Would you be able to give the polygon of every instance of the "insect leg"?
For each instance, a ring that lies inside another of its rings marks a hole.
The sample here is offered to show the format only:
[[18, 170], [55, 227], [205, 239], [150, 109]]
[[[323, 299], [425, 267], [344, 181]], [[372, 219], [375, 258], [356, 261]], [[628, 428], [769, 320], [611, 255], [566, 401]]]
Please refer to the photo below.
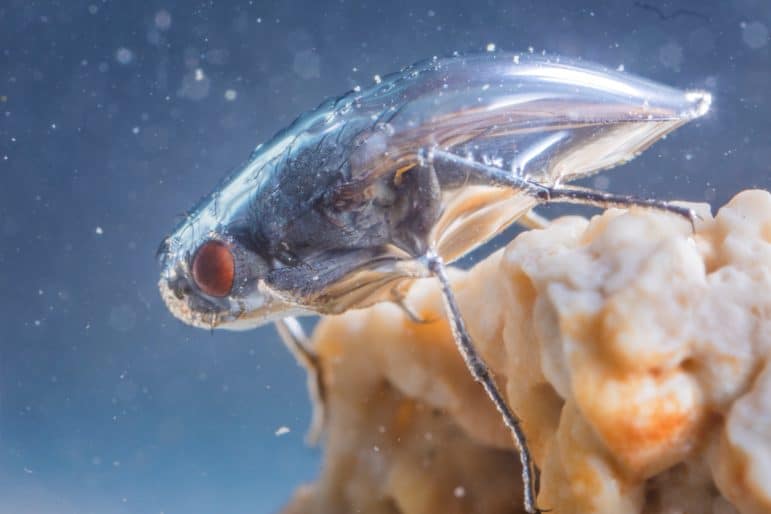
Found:
[[682, 217], [689, 221], [695, 231], [695, 221], [697, 217], [696, 213], [691, 209], [655, 199], [647, 199], [626, 195], [621, 195], [584, 188], [569, 186], [540, 186], [544, 189], [538, 193], [539, 200], [545, 203], [556, 202], [586, 205], [604, 208], [613, 207], [627, 208], [632, 207], [639, 207], [669, 212]]
[[482, 385], [485, 391], [503, 418], [505, 424], [511, 432], [518, 450], [522, 469], [522, 479], [524, 486], [524, 502], [525, 510], [529, 513], [542, 512], [535, 505], [535, 492], [533, 476], [534, 469], [524, 433], [517, 418], [508, 407], [493, 378], [488, 367], [476, 350], [466, 327], [450, 285], [445, 266], [440, 256], [430, 251], [424, 258], [428, 268], [440, 281], [445, 306], [457, 347], [474, 379]]
[[558, 202], [587, 205], [605, 208], [612, 207], [640, 207], [673, 213], [687, 219], [693, 226], [696, 215], [691, 209], [652, 199], [643, 199], [632, 196], [615, 194], [584, 188], [568, 186], [550, 186], [537, 183], [502, 169], [464, 158], [446, 151], [434, 149], [429, 156], [435, 164], [447, 168], [453, 174], [465, 173], [466, 179], [469, 183], [483, 183], [500, 187], [508, 187], [530, 195], [540, 203]]
[[545, 188], [511, 172], [456, 155], [450, 152], [438, 149], [432, 149], [427, 156], [434, 166], [441, 181], [448, 181], [454, 184], [485, 185], [513, 188], [535, 197]]
[[550, 223], [549, 219], [538, 214], [532, 209], [523, 214], [517, 221], [517, 225], [518, 224], [527, 229], [543, 229], [548, 227]]
[[275, 322], [276, 329], [283, 342], [302, 367], [306, 370], [308, 387], [312, 405], [312, 417], [311, 424], [306, 437], [308, 444], [314, 445], [318, 442], [323, 431], [326, 415], [326, 397], [321, 365], [318, 355], [311, 349], [310, 342], [304, 330], [296, 318], [292, 317], [286, 317]]
[[420, 324], [425, 324], [434, 322], [437, 319], [427, 319], [422, 317], [409, 305], [405, 302], [405, 294], [400, 291], [396, 287], [391, 290], [391, 301], [398, 306], [413, 323]]

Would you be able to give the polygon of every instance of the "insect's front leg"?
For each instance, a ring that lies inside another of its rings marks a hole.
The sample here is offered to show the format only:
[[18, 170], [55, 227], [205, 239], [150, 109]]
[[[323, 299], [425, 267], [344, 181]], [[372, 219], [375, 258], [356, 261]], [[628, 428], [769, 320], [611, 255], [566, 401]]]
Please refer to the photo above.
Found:
[[275, 322], [277, 332], [285, 345], [307, 373], [307, 383], [312, 405], [312, 420], [306, 438], [308, 444], [313, 445], [317, 444], [323, 432], [326, 419], [326, 393], [323, 379], [321, 363], [319, 357], [311, 348], [310, 341], [296, 317], [286, 317]]
[[481, 384], [488, 396], [502, 416], [505, 424], [511, 432], [519, 454], [522, 470], [522, 479], [524, 487], [524, 502], [525, 510], [529, 513], [543, 512], [535, 504], [535, 498], [536, 494], [534, 476], [535, 471], [530, 454], [525, 435], [520, 425], [520, 421], [508, 406], [497, 386], [489, 368], [477, 351], [469, 334], [452, 290], [443, 260], [433, 252], [429, 252], [423, 258], [428, 269], [439, 279], [446, 310], [457, 347], [469, 371], [475, 380]]

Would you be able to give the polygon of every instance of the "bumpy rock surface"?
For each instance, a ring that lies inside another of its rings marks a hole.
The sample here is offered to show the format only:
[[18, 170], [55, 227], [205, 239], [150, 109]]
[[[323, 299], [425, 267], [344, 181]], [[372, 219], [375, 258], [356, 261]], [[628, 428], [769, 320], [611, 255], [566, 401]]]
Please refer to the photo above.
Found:
[[[454, 288], [474, 341], [491, 368], [511, 407], [522, 419], [541, 475], [538, 505], [558, 513], [727, 513], [758, 514], [771, 512], [771, 194], [749, 190], [738, 195], [713, 218], [705, 206], [696, 206], [701, 216], [694, 233], [685, 221], [657, 212], [611, 210], [590, 220], [574, 217], [558, 219], [546, 229], [529, 231], [469, 271], [453, 273]], [[314, 335], [316, 348], [322, 358], [329, 399], [324, 468], [318, 483], [300, 488], [286, 513], [341, 514], [513, 513], [522, 511], [518, 460], [500, 418], [464, 368], [445, 322], [437, 282], [424, 279], [411, 287], [405, 301], [429, 323], [413, 323], [398, 307], [385, 304], [322, 321]]]

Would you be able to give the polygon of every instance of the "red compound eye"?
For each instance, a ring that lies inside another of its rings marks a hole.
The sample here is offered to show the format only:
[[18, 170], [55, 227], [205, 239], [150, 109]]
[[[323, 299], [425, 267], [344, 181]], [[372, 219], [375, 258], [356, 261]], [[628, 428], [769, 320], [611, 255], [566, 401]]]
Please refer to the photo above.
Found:
[[235, 264], [233, 255], [228, 247], [223, 242], [211, 240], [205, 243], [195, 253], [192, 264], [192, 276], [197, 286], [207, 295], [219, 297], [223, 297], [229, 294], [232, 288], [235, 274]]

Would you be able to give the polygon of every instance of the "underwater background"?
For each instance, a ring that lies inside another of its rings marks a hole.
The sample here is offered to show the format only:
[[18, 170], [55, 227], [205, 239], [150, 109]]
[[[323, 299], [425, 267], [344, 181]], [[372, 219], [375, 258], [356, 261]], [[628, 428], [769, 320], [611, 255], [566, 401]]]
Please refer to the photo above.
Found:
[[629, 164], [588, 180], [586, 184], [621, 193], [723, 204], [738, 191], [752, 187], [771, 188], [771, 40], [771, 4], [766, 0], [708, 1], [544, 1], [225, 1], [1, 0], [0, 5], [0, 514], [135, 513], [275, 513], [300, 483], [312, 480], [318, 471], [321, 453], [302, 442], [310, 417], [304, 376], [269, 326], [245, 333], [209, 332], [184, 326], [169, 314], [158, 295], [155, 249], [183, 214], [227, 172], [245, 160], [252, 148], [325, 99], [423, 58], [460, 51], [530, 51], [578, 57], [676, 86], [708, 89], [715, 96], [711, 114], [684, 127]]

